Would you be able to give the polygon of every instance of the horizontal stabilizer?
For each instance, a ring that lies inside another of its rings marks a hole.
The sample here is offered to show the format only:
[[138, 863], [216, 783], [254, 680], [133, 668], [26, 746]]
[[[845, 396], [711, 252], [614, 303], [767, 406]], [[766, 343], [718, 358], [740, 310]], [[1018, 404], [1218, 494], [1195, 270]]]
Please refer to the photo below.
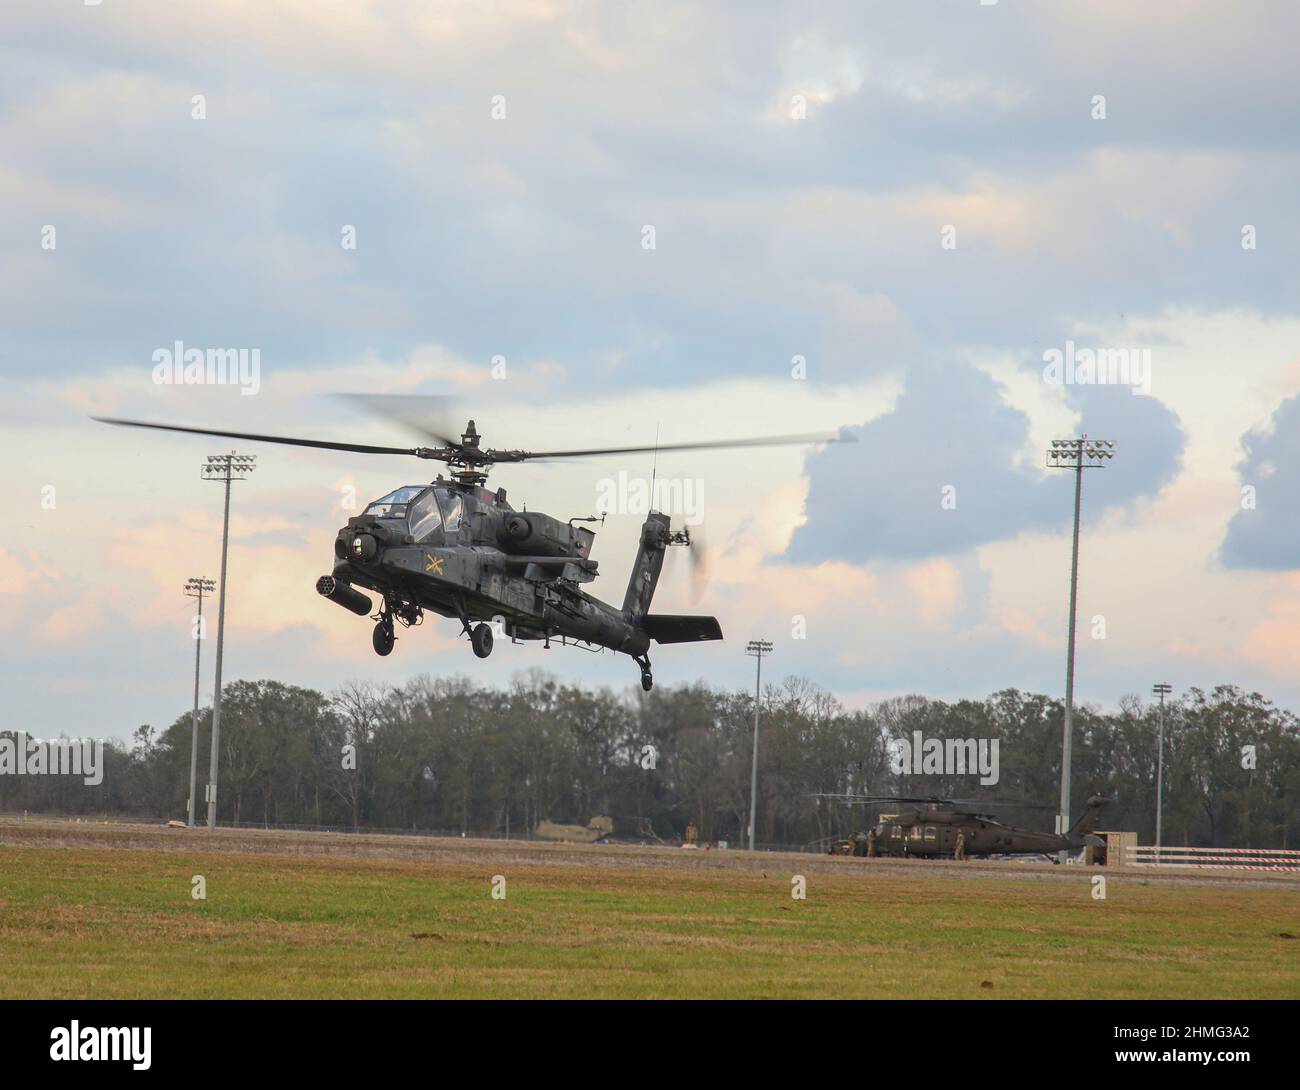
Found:
[[717, 618], [706, 616], [658, 615], [650, 614], [643, 617], [640, 622], [643, 629], [650, 638], [661, 644], [666, 644], [718, 640], [724, 639]]

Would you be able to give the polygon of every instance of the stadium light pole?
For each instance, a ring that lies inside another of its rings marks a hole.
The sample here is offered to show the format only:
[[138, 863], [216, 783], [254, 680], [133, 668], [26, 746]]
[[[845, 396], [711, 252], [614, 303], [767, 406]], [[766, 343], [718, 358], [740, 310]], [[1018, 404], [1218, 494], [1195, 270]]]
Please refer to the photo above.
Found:
[[1060, 799], [1057, 827], [1058, 834], [1064, 835], [1070, 827], [1070, 795], [1074, 674], [1077, 593], [1082, 477], [1084, 468], [1102, 468], [1107, 460], [1114, 457], [1115, 441], [1090, 439], [1086, 434], [1074, 439], [1052, 441], [1047, 453], [1047, 467], [1071, 469], [1075, 474], [1074, 508], [1067, 653], [1066, 698], [1064, 717]]
[[216, 828], [222, 667], [227, 571], [231, 484], [235, 480], [242, 480], [255, 469], [256, 456], [243, 456], [231, 453], [209, 457], [201, 469], [203, 479], [223, 481], [225, 488], [221, 567], [218, 597], [218, 628], [216, 650], [216, 671], [211, 742], [207, 822], [209, 830]]
[[196, 577], [191, 577], [185, 585], [185, 592], [187, 596], [197, 599], [197, 613], [194, 631], [195, 649], [195, 671], [190, 772], [187, 823], [191, 829], [195, 825], [198, 730], [198, 717], [200, 686], [200, 663], [202, 642], [204, 635], [202, 616], [203, 598], [215, 591], [216, 583], [211, 579]]
[[1160, 861], [1162, 838], [1162, 785], [1163, 763], [1164, 711], [1165, 698], [1172, 690], [1172, 686], [1167, 683], [1156, 683], [1152, 689], [1152, 693], [1159, 696], [1158, 729], [1157, 806], [1155, 844], [1155, 856], [1157, 865]]
[[751, 774], [751, 791], [748, 846], [750, 851], [755, 851], [757, 783], [761, 700], [761, 663], [764, 655], [771, 653], [774, 644], [765, 640], [750, 640], [746, 648], [746, 654], [756, 658], [756, 686], [753, 752]]

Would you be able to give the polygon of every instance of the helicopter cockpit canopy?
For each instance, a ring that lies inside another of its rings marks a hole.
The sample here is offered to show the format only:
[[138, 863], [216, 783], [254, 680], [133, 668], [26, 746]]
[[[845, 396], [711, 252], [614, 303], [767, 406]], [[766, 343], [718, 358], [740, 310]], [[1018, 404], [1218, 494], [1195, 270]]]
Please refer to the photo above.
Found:
[[363, 513], [379, 518], [401, 518], [406, 516], [408, 504], [422, 491], [426, 489], [428, 485], [418, 485], [414, 486], [404, 486], [393, 491], [368, 505]]
[[435, 486], [429, 488], [408, 505], [408, 530], [416, 542], [427, 542], [436, 530], [442, 529], [446, 534], [453, 534], [460, 529], [464, 505], [461, 495], [453, 489]]
[[401, 487], [366, 506], [365, 514], [379, 518], [406, 519], [409, 531], [416, 542], [427, 542], [436, 531], [443, 530], [451, 534], [459, 530], [464, 516], [464, 501], [459, 493], [451, 488], [422, 485]]

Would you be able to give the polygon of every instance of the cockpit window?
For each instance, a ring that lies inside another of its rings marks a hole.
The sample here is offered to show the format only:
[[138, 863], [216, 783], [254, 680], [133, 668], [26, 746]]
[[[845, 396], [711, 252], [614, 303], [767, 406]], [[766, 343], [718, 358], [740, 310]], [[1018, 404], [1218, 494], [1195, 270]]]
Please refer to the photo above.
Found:
[[417, 542], [423, 541], [441, 525], [441, 517], [435, 491], [428, 490], [411, 504], [409, 510], [409, 525], [410, 533]]
[[450, 492], [439, 492], [439, 500], [442, 507], [444, 529], [450, 533], [459, 530], [461, 524], [463, 507], [462, 497], [458, 493]]
[[383, 518], [399, 518], [406, 516], [406, 505], [423, 490], [424, 486], [404, 486], [369, 504], [365, 510], [365, 514]]

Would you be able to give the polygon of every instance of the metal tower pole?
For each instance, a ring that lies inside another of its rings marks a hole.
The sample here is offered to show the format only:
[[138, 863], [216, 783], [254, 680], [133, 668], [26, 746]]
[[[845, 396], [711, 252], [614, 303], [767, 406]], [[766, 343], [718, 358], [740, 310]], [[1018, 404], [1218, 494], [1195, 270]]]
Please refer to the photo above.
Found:
[[763, 640], [754, 640], [747, 643], [746, 654], [756, 657], [756, 683], [753, 751], [751, 774], [751, 790], [748, 847], [750, 851], [754, 851], [756, 842], [756, 821], [757, 781], [760, 723], [761, 701], [761, 664], [764, 653], [770, 653], [773, 646], [770, 642]]
[[1067, 657], [1066, 690], [1063, 735], [1063, 748], [1059, 811], [1060, 815], [1058, 832], [1063, 835], [1068, 830], [1070, 823], [1070, 810], [1072, 759], [1072, 726], [1075, 659], [1079, 537], [1080, 527], [1082, 474], [1082, 458], [1079, 458], [1076, 468], [1070, 586]]
[[1160, 863], [1162, 841], [1163, 771], [1164, 704], [1166, 694], [1172, 692], [1172, 686], [1166, 683], [1159, 683], [1153, 686], [1153, 692], [1159, 696], [1158, 726], [1157, 806], [1155, 844], [1155, 862]]
[[209, 456], [203, 471], [205, 478], [223, 481], [225, 487], [220, 583], [218, 593], [218, 628], [216, 650], [216, 667], [208, 792], [208, 806], [207, 823], [210, 830], [216, 828], [218, 785], [220, 724], [227, 574], [231, 484], [236, 479], [242, 479], [255, 468], [255, 456], [241, 456], [232, 452], [221, 456]]
[[221, 696], [227, 573], [231, 478], [228, 471], [225, 477], [225, 492], [219, 596], [218, 627], [216, 653], [215, 681], [210, 759], [207, 824], [210, 830], [216, 828]]
[[1059, 811], [1057, 819], [1057, 832], [1063, 836], [1070, 827], [1073, 715], [1079, 551], [1081, 511], [1082, 473], [1085, 468], [1101, 468], [1107, 460], [1114, 457], [1115, 442], [1108, 440], [1090, 440], [1085, 434], [1076, 439], [1053, 440], [1047, 452], [1047, 467], [1052, 468], [1067, 468], [1075, 471], [1067, 656], [1067, 664]]
[[197, 599], [197, 625], [194, 633], [195, 645], [195, 671], [189, 790], [187, 813], [187, 823], [189, 827], [194, 828], [196, 813], [198, 722], [200, 691], [200, 669], [202, 641], [204, 637], [202, 614], [204, 596], [215, 588], [215, 583], [209, 579], [196, 577], [189, 580], [186, 585], [186, 594]]

